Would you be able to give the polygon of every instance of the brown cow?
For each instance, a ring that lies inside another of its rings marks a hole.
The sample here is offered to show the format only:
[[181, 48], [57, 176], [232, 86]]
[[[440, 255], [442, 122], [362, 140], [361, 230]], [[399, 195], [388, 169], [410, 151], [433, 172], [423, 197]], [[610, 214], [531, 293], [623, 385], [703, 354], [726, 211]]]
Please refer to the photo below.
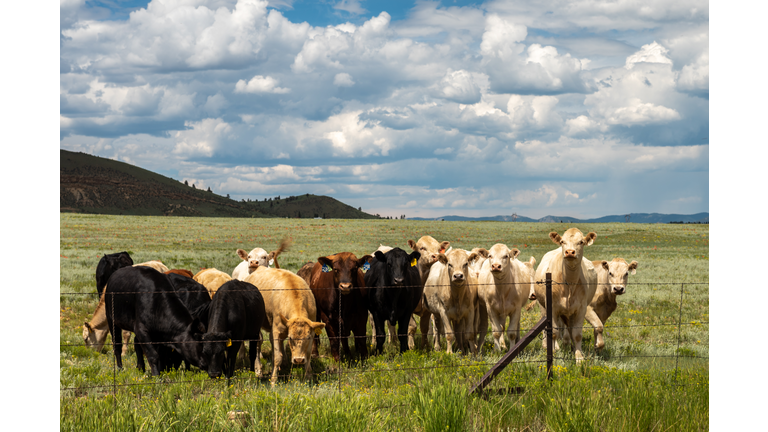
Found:
[[593, 231], [585, 235], [576, 228], [571, 228], [565, 232], [562, 237], [555, 232], [551, 232], [549, 236], [552, 241], [562, 247], [546, 253], [535, 273], [536, 283], [534, 287], [536, 299], [542, 307], [546, 307], [545, 290], [546, 272], [552, 273], [552, 310], [555, 330], [553, 337], [557, 348], [557, 339], [562, 338], [566, 331], [572, 345], [577, 363], [583, 361], [582, 346], [582, 330], [588, 305], [594, 296], [597, 286], [597, 274], [591, 261], [583, 257], [583, 248], [593, 243], [596, 235]]
[[[366, 337], [366, 328], [368, 312], [363, 271], [360, 269], [372, 256], [366, 255], [358, 259], [353, 253], [344, 252], [318, 258], [312, 269], [309, 286], [315, 298], [320, 318], [326, 325], [325, 329], [330, 341], [332, 357], [339, 362], [339, 341], [343, 347], [347, 359], [352, 357], [348, 341], [350, 332], [354, 333], [355, 347], [358, 354], [364, 360], [368, 355]], [[317, 354], [317, 347], [313, 351]]]
[[172, 269], [165, 272], [163, 273], [167, 274], [171, 274], [172, 273], [184, 276], [190, 278], [191, 280], [194, 276], [191, 272], [191, 271], [184, 269]]
[[605, 344], [603, 337], [604, 324], [617, 307], [616, 297], [625, 293], [629, 274], [635, 274], [638, 264], [636, 260], [628, 264], [623, 258], [614, 258], [611, 262], [605, 261], [592, 261], [597, 273], [598, 282], [596, 291], [592, 300], [588, 306], [585, 318], [594, 328], [595, 344], [596, 349], [602, 349]]
[[313, 334], [321, 332], [325, 325], [321, 322], [315, 322], [317, 311], [315, 299], [308, 285], [302, 278], [287, 270], [281, 269], [273, 269], [261, 266], [246, 278], [246, 282], [253, 284], [258, 288], [264, 299], [267, 318], [262, 325], [262, 329], [268, 331], [273, 352], [273, 373], [270, 381], [273, 386], [277, 383], [278, 371], [282, 362], [284, 349], [283, 341], [288, 338], [292, 364], [305, 366], [305, 379], [312, 378], [311, 357]]

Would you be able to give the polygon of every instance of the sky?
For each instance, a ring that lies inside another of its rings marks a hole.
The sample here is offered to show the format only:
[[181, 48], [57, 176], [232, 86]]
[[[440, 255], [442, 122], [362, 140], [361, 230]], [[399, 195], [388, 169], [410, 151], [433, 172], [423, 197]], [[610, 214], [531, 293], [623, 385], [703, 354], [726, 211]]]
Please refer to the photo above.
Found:
[[504, 1], [354, 1], [166, 0], [160, 1], [60, 0], [59, 147], [130, 163], [238, 200], [306, 194], [327, 195], [372, 214], [413, 217], [521, 215], [536, 218], [552, 215], [586, 218], [629, 213], [692, 213], [709, 212], [709, 1], [604, 0], [518, 2]]

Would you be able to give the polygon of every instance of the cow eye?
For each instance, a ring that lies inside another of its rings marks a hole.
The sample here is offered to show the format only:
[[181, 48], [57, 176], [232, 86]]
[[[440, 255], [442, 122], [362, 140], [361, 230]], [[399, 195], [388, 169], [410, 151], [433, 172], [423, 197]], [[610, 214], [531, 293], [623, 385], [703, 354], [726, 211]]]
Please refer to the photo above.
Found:
[[613, 276], [612, 272], [609, 272], [609, 276], [613, 277], [611, 276]]
[[624, 274], [626, 275], [624, 276], [628, 276], [628, 272]]
[[504, 259], [508, 259], [509, 257], [510, 256], [506, 255], [502, 258]]

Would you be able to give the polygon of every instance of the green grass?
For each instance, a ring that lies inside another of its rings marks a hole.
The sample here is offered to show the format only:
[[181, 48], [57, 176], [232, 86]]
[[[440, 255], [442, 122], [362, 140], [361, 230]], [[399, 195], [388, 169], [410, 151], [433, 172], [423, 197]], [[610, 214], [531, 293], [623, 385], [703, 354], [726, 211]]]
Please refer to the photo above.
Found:
[[[241, 368], [228, 386], [226, 380], [210, 380], [202, 370], [177, 371], [154, 377], [135, 370], [135, 356], [130, 348], [123, 371], [115, 372], [111, 344], [98, 354], [82, 346], [82, 323], [89, 319], [96, 305], [94, 272], [99, 258], [105, 253], [128, 251], [136, 263], [158, 258], [170, 268], [184, 268], [194, 272], [210, 266], [230, 273], [239, 262], [234, 250], [258, 247], [273, 250], [284, 235], [294, 238], [293, 247], [278, 258], [282, 267], [295, 271], [306, 261], [345, 250], [363, 256], [383, 244], [407, 249], [407, 241], [428, 234], [464, 249], [503, 243], [521, 250], [521, 260], [534, 255], [538, 263], [543, 255], [556, 247], [546, 235], [552, 230], [561, 233], [571, 225], [536, 223], [259, 219], [105, 216], [60, 214], [60, 429], [67, 430], [237, 430], [244, 427], [226, 418], [229, 410], [247, 411], [248, 430], [559, 430], [705, 430], [709, 428], [709, 322], [708, 225], [576, 224], [583, 232], [596, 231], [598, 238], [584, 253], [591, 260], [619, 257], [640, 262], [636, 275], [631, 275], [627, 293], [619, 298], [619, 306], [606, 325], [606, 349], [595, 353], [591, 328], [585, 328], [584, 351], [587, 361], [577, 366], [569, 350], [558, 351], [553, 382], [547, 382], [544, 367], [546, 356], [540, 340], [529, 345], [520, 357], [495, 379], [486, 398], [468, 397], [466, 392], [502, 355], [493, 351], [491, 334], [486, 337], [484, 354], [475, 357], [416, 350], [399, 355], [395, 345], [386, 345], [384, 354], [362, 363], [336, 365], [329, 357], [327, 339], [321, 348], [321, 358], [313, 361], [316, 382], [304, 383], [298, 368], [274, 387]], [[523, 313], [521, 327], [531, 328], [539, 318], [538, 307]], [[263, 344], [265, 371], [271, 371], [271, 345]], [[522, 387], [522, 394], [496, 394], [495, 390]], [[681, 288], [683, 292], [682, 319], [680, 306]]]

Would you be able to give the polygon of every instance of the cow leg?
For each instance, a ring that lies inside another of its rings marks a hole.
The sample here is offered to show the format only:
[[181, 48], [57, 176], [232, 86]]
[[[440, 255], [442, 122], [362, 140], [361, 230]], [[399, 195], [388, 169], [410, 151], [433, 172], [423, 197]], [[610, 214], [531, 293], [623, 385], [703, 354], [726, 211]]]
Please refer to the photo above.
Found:
[[243, 342], [232, 342], [231, 346], [226, 348], [227, 351], [226, 354], [225, 370], [224, 370], [226, 378], [228, 379], [232, 377], [236, 368], [237, 361], [240, 356], [241, 348], [246, 344]]
[[478, 348], [481, 352], [485, 343], [485, 339], [488, 332], [488, 314], [486, 306], [484, 302], [480, 302], [477, 312], [478, 317], [477, 322], [477, 330], [478, 334], [477, 345]]
[[[444, 310], [439, 310], [439, 318], [442, 323], [442, 327], [444, 331], [447, 343], [447, 348], [446, 352], [450, 354], [453, 353], [453, 344], [456, 339], [452, 325], [451, 321]], [[440, 326], [437, 323], [438, 319], [436, 315], [436, 326]]]
[[368, 312], [368, 324], [371, 328], [372, 336], [372, 341], [376, 341], [376, 332], [375, 325], [372, 312]]
[[144, 352], [142, 342], [136, 337], [134, 337], [134, 350], [137, 357], [137, 367], [143, 374], [145, 371]]
[[376, 347], [377, 354], [382, 354], [385, 341], [384, 323], [384, 319], [377, 314], [373, 316], [375, 333]]
[[421, 342], [421, 346], [422, 350], [426, 349], [428, 345], [428, 336], [430, 325], [430, 320], [431, 314], [427, 312], [423, 312], [420, 316], [420, 320], [419, 324], [422, 337]]
[[603, 337], [604, 327], [602, 322], [595, 312], [592, 308], [588, 306], [586, 311], [585, 318], [589, 324], [593, 326], [594, 330], [595, 344], [595, 349], [602, 349], [605, 344]]
[[161, 360], [157, 345], [149, 343], [151, 340], [148, 334], [141, 325], [137, 325], [134, 329], [135, 337], [134, 339], [144, 343], [141, 349], [146, 357], [150, 367], [152, 376], [159, 376], [161, 369]]
[[432, 322], [434, 330], [433, 335], [433, 347], [436, 352], [441, 350], [440, 342], [442, 337], [445, 337], [445, 332], [443, 326], [443, 322], [439, 315], [432, 314], [430, 318]]
[[507, 335], [510, 342], [510, 349], [519, 341], [520, 337], [520, 320], [521, 316], [522, 308], [516, 308], [509, 316], [509, 325], [507, 331]]
[[387, 321], [388, 334], [387, 335], [387, 342], [389, 343], [393, 343], [398, 339], [398, 335], [397, 330], [395, 326], [396, 323], [391, 323]]
[[123, 345], [122, 350], [122, 355], [127, 355], [128, 351], [128, 347], [130, 343], [131, 333], [131, 332], [126, 330], [122, 330]]
[[340, 342], [342, 347], [344, 351], [344, 354], [348, 360], [352, 360], [352, 354], [349, 345], [349, 339], [351, 332], [347, 329], [346, 328], [341, 330], [341, 338]]
[[123, 331], [118, 327], [114, 325], [111, 332], [112, 337], [113, 351], [115, 359], [116, 364], [118, 369], [122, 369], [122, 349], [123, 343], [121, 337], [115, 335], [120, 335]]
[[407, 341], [409, 349], [415, 349], [415, 336], [417, 328], [417, 325], [413, 315], [409, 315], [409, 322], [407, 334]]
[[400, 345], [400, 352], [403, 353], [409, 349], [410, 349], [410, 342], [409, 335], [406, 333], [410, 331], [410, 324], [413, 319], [411, 314], [403, 314], [399, 319], [397, 323], [397, 327], [398, 333], [397, 337], [399, 341]]
[[572, 342], [574, 354], [576, 359], [576, 363], [583, 361], [584, 357], [582, 351], [582, 334], [583, 328], [584, 314], [577, 314], [569, 318], [570, 330], [570, 338]]
[[332, 316], [328, 321], [325, 328], [327, 333], [330, 340], [331, 354], [335, 361], [340, 361], [339, 350], [340, 340], [340, 336], [338, 333], [339, 328], [338, 317]]
[[262, 365], [260, 360], [260, 356], [262, 341], [261, 332], [258, 333], [258, 339], [249, 341], [249, 369], [254, 372], [258, 378], [262, 378]]
[[278, 371], [280, 366], [282, 362], [282, 344], [278, 337], [279, 333], [274, 329], [269, 333], [270, 342], [272, 346], [273, 356], [273, 372], [270, 381], [271, 386], [274, 386], [276, 384], [278, 377]]
[[354, 335], [355, 348], [362, 361], [368, 357], [367, 341], [366, 322], [365, 320], [360, 320], [353, 331]]
[[504, 334], [504, 327], [506, 319], [506, 316], [498, 312], [491, 307], [488, 307], [488, 317], [490, 318], [492, 331], [492, 335], [494, 339], [494, 349], [501, 351], [506, 351], [506, 344], [503, 336]]

